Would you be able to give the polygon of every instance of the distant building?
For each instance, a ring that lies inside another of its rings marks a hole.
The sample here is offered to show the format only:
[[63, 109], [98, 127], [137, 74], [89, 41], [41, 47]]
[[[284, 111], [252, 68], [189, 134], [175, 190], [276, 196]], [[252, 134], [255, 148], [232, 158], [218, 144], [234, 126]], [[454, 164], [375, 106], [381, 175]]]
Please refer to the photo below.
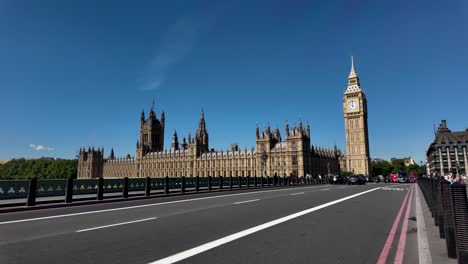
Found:
[[442, 120], [436, 133], [434, 141], [428, 148], [426, 153], [427, 173], [431, 175], [449, 175], [453, 170], [457, 170], [461, 175], [466, 175], [468, 171], [467, 148], [468, 150], [468, 130], [453, 132], [447, 128], [446, 120]]
[[5, 159], [7, 160], [0, 160], [0, 164], [4, 164], [10, 161], [10, 159]]
[[271, 176], [278, 175], [297, 176], [309, 174], [314, 176], [340, 172], [340, 161], [344, 160], [341, 151], [335, 146], [331, 150], [322, 147], [312, 146], [310, 140], [311, 136], [309, 122], [304, 128], [302, 121], [292, 127], [286, 122], [284, 133], [285, 137], [284, 141], [277, 126], [272, 132], [269, 125], [262, 132], [256, 126], [256, 146], [251, 150], [240, 150], [237, 144], [233, 144], [230, 150], [226, 151], [210, 149], [208, 131], [206, 127], [204, 112], [202, 110], [197, 130], [194, 137], [189, 134], [187, 139], [183, 138], [180, 144], [176, 130], [173, 135], [170, 149], [164, 150], [165, 113], [158, 119], [153, 105], [149, 113], [149, 117], [145, 119], [145, 113], [141, 112], [139, 139], [136, 144], [136, 157], [116, 158], [112, 149], [108, 158], [104, 158], [104, 150], [91, 148], [85, 149], [80, 149], [78, 163], [78, 178], [93, 178], [102, 177], [106, 178], [141, 177], [178, 177], [185, 176], [190, 177], [199, 176], [203, 177], [210, 176]]
[[404, 165], [407, 167], [411, 165], [417, 164], [417, 162], [413, 161], [415, 160], [411, 158], [413, 157], [406, 157], [402, 158], [391, 158], [391, 162], [395, 161], [396, 160], [402, 160], [404, 161]]

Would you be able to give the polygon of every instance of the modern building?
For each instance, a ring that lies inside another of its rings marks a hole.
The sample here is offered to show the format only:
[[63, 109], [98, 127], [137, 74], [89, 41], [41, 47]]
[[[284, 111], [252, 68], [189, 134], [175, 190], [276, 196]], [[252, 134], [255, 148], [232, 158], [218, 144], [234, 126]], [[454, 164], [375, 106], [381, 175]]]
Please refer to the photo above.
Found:
[[180, 142], [176, 131], [172, 137], [171, 148], [164, 150], [165, 113], [158, 119], [153, 105], [149, 113], [149, 117], [145, 119], [145, 113], [141, 112], [139, 139], [136, 144], [136, 157], [115, 158], [113, 148], [108, 157], [104, 158], [104, 150], [91, 148], [79, 150], [78, 171], [78, 178], [88, 178], [159, 177], [228, 176], [292, 176], [304, 176], [308, 174], [314, 176], [340, 172], [340, 160], [344, 159], [341, 152], [336, 146], [332, 149], [328, 149], [311, 145], [311, 136], [309, 122], [304, 126], [300, 119], [297, 126], [290, 127], [286, 121], [284, 132], [284, 141], [277, 126], [272, 132], [269, 125], [261, 132], [257, 124], [255, 135], [257, 145], [250, 150], [241, 150], [235, 143], [228, 151], [210, 149], [208, 132], [206, 126], [204, 110], [202, 110], [197, 130], [194, 137], [189, 135]]
[[360, 85], [359, 78], [354, 67], [354, 61], [352, 57], [352, 63], [350, 73], [348, 77], [348, 85], [344, 95], [343, 104], [346, 138], [346, 170], [357, 174], [370, 175], [371, 170], [371, 166], [369, 149], [368, 128], [367, 101], [366, 96]]
[[462, 175], [467, 175], [468, 169], [467, 151], [468, 149], [468, 130], [453, 132], [447, 128], [446, 120], [442, 120], [435, 135], [435, 139], [426, 151], [426, 157], [427, 173], [431, 175], [442, 175], [446, 176], [455, 171]]

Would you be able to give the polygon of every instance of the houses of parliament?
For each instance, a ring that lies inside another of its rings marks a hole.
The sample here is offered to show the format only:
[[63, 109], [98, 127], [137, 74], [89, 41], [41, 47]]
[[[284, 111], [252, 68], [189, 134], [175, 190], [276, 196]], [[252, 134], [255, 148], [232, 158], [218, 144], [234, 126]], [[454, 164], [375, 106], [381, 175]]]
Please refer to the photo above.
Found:
[[116, 178], [167, 177], [248, 176], [304, 176], [308, 174], [314, 177], [320, 175], [335, 174], [346, 170], [369, 175], [369, 163], [367, 131], [367, 108], [365, 96], [359, 85], [359, 81], [355, 72], [353, 63], [350, 75], [348, 79], [348, 86], [343, 101], [344, 106], [347, 154], [342, 153], [336, 146], [332, 148], [324, 148], [311, 145], [311, 133], [309, 121], [304, 125], [300, 119], [297, 125], [291, 126], [286, 122], [283, 132], [284, 138], [278, 127], [271, 129], [269, 124], [261, 131], [257, 125], [255, 132], [255, 147], [250, 150], [242, 150], [234, 143], [229, 151], [210, 149], [209, 142], [209, 136], [206, 124], [204, 111], [201, 112], [197, 130], [193, 137], [189, 134], [180, 141], [176, 132], [172, 135], [171, 148], [164, 150], [165, 118], [163, 111], [158, 119], [153, 103], [147, 117], [142, 110], [140, 117], [139, 139], [136, 144], [136, 153], [135, 157], [116, 158], [112, 149], [106, 159], [103, 149], [88, 148], [79, 150], [78, 163], [78, 178]]

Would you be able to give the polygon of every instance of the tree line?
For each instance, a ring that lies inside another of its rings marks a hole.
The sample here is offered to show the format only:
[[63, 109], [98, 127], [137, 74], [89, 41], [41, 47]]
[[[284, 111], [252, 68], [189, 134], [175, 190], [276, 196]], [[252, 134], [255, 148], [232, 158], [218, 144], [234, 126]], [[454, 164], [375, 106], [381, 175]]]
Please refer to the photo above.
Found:
[[77, 174], [77, 160], [47, 159], [36, 159], [32, 160], [20, 159], [14, 159], [0, 165], [0, 179], [4, 180], [13, 179], [29, 179], [33, 178], [44, 179], [57, 179], [76, 178]]
[[373, 173], [374, 176], [382, 175], [386, 177], [390, 175], [389, 174], [393, 173], [397, 173], [404, 170], [404, 171], [411, 172], [415, 172], [419, 175], [424, 175], [426, 172], [426, 167], [424, 166], [420, 166], [416, 164], [412, 164], [406, 167], [403, 159], [395, 159], [390, 162], [384, 160], [372, 161], [372, 165]]

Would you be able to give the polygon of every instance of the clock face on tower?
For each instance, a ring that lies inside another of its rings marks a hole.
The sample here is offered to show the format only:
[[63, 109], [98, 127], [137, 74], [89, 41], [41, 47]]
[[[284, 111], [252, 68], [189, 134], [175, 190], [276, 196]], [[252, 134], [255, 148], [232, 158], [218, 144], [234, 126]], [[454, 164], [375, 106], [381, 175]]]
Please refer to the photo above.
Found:
[[357, 102], [353, 100], [349, 101], [348, 101], [347, 105], [347, 109], [351, 111], [353, 111], [358, 110], [358, 106], [359, 106]]

